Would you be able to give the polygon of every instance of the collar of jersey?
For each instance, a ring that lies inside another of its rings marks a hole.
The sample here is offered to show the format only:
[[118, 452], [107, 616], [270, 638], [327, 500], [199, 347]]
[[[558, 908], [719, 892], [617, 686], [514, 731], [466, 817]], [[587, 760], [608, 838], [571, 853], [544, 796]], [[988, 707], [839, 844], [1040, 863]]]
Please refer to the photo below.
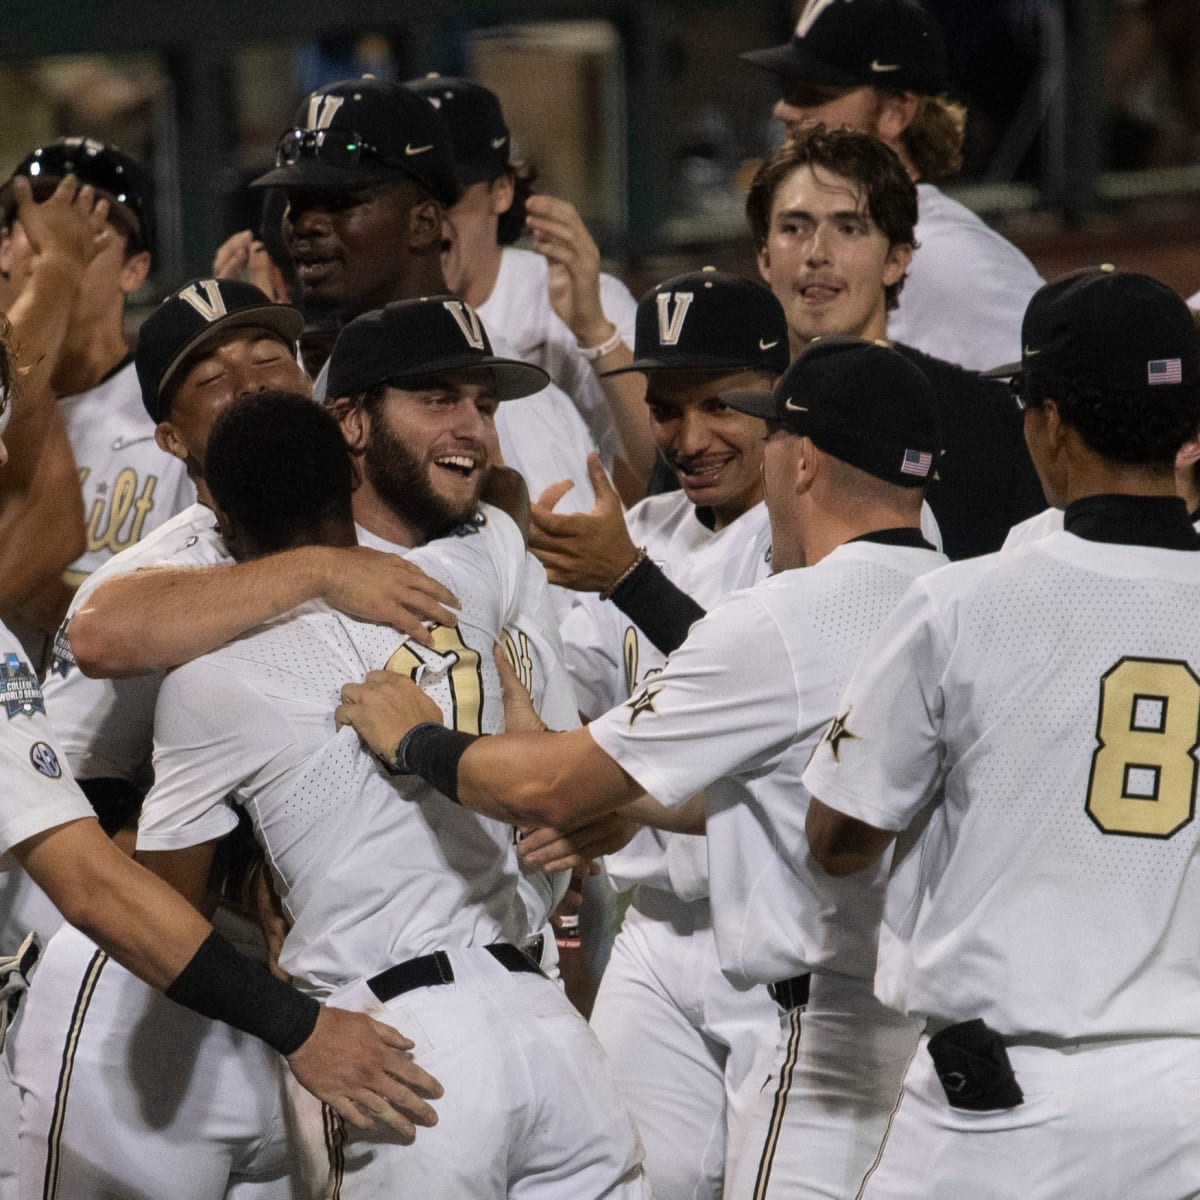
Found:
[[1083, 498], [1068, 505], [1064, 514], [1064, 530], [1089, 541], [1145, 546], [1176, 550], [1200, 550], [1200, 538], [1190, 522], [1184, 501], [1174, 497], [1140, 496], [1121, 494], [1103, 494]]

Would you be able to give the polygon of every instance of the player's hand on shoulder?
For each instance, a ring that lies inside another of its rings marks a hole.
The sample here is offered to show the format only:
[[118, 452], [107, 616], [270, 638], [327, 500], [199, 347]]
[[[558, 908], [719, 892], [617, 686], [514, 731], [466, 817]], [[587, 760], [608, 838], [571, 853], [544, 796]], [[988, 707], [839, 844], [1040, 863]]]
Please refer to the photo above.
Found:
[[554, 507], [571, 486], [568, 480], [552, 485], [543, 492], [532, 508], [529, 547], [545, 568], [551, 583], [581, 591], [602, 592], [611, 587], [638, 555], [626, 527], [622, 503], [600, 462], [599, 455], [593, 452], [588, 457], [588, 472], [596, 497], [596, 504], [590, 513], [554, 513]]
[[405, 1143], [413, 1141], [418, 1126], [433, 1126], [438, 1116], [428, 1101], [439, 1099], [443, 1093], [440, 1083], [416, 1064], [411, 1054], [413, 1043], [394, 1029], [362, 1013], [324, 1006], [309, 1039], [287, 1059], [298, 1082], [320, 1099], [334, 1108], [348, 1124], [363, 1132], [379, 1127], [391, 1128]]
[[349, 726], [355, 729], [364, 743], [385, 762], [392, 762], [398, 743], [417, 724], [430, 723], [443, 724], [442, 709], [411, 678], [393, 671], [371, 671], [361, 683], [347, 683], [341, 690], [341, 703], [334, 712], [337, 728]]
[[423, 646], [433, 645], [423, 621], [454, 627], [458, 616], [451, 610], [461, 603], [452, 591], [398, 554], [365, 547], [315, 547], [321, 566], [320, 596], [333, 608], [355, 618], [390, 625]]
[[602, 344], [613, 332], [614, 327], [604, 314], [600, 292], [600, 258], [599, 249], [575, 207], [567, 201], [550, 196], [534, 194], [526, 202], [526, 224], [531, 236], [532, 249], [546, 258], [548, 265], [548, 297], [555, 312], [571, 330], [581, 346], [590, 347]]

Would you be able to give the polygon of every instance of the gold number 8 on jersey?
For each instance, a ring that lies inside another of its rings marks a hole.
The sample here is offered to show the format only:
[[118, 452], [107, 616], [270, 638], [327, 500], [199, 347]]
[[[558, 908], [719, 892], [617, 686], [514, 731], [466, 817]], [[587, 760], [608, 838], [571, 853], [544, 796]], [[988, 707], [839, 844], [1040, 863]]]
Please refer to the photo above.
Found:
[[1193, 818], [1198, 764], [1192, 754], [1200, 741], [1200, 681], [1186, 662], [1123, 657], [1102, 678], [1097, 735], [1098, 747], [1093, 755], [1086, 812], [1105, 833], [1168, 839]]

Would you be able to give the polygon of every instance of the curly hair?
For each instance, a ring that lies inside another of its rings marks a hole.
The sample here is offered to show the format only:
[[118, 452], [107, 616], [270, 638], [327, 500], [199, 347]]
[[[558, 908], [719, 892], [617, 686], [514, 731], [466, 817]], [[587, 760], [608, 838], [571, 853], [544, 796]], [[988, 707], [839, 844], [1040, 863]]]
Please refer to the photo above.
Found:
[[1133, 391], [1094, 388], [1051, 375], [1027, 372], [1021, 383], [1021, 396], [1028, 407], [1040, 407], [1053, 398], [1063, 421], [1076, 430], [1090, 449], [1112, 462], [1173, 468], [1179, 447], [1195, 436], [1200, 422], [1200, 386], [1192, 385]]
[[10, 322], [5, 314], [0, 313], [0, 419], [13, 404], [19, 391], [21, 370], [18, 365], [18, 353], [13, 338], [13, 330]]
[[[888, 239], [889, 248], [904, 244], [916, 248], [915, 230], [918, 214], [917, 189], [895, 152], [869, 134], [840, 129], [830, 130], [821, 125], [793, 133], [758, 169], [748, 191], [745, 207], [756, 248], [761, 251], [766, 245], [775, 195], [782, 183], [798, 168], [808, 166], [848, 179], [861, 189], [869, 217]], [[904, 277], [884, 289], [889, 312], [898, 305]]]
[[525, 230], [526, 202], [532, 193], [539, 174], [536, 166], [528, 161], [509, 165], [507, 170], [513, 180], [514, 194], [513, 202], [508, 210], [499, 217], [497, 240], [501, 246], [511, 245], [521, 237]]
[[914, 119], [901, 136], [901, 141], [921, 180], [935, 182], [957, 174], [961, 169], [967, 112], [966, 107], [943, 96], [918, 96], [918, 106]]

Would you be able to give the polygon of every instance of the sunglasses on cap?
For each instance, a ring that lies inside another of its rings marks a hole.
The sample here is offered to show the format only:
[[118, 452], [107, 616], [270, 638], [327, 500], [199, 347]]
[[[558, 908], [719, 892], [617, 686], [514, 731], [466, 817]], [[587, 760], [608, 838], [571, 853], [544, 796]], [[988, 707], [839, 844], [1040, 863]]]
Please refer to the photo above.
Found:
[[289, 166], [303, 159], [311, 159], [330, 165], [350, 168], [359, 166], [364, 159], [384, 165], [405, 169], [405, 164], [391, 160], [375, 146], [363, 139], [353, 130], [332, 127], [318, 130], [294, 128], [285, 132], [277, 143], [275, 162], [277, 167]]

